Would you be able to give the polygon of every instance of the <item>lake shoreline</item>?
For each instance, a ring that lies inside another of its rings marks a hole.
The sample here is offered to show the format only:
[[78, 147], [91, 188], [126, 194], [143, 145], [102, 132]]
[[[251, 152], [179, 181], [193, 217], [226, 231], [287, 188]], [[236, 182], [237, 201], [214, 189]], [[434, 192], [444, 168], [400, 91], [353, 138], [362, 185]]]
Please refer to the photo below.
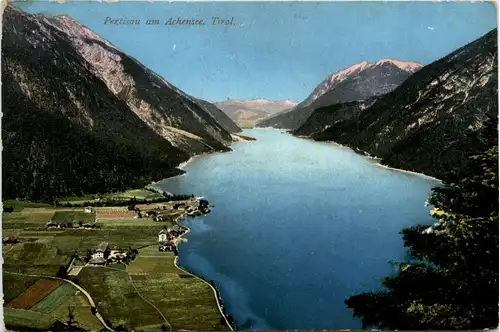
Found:
[[[178, 269], [192, 276], [206, 284], [212, 289], [216, 301], [217, 307], [222, 317], [227, 325], [231, 331], [235, 331], [234, 330], [233, 326], [229, 323], [228, 318], [224, 311], [223, 306], [221, 302], [221, 298], [218, 290], [215, 286], [205, 280], [204, 278], [186, 270], [178, 265], [179, 256], [177, 255], [174, 260], [174, 266]], [[187, 226], [179, 223], [179, 220], [187, 216], [188, 215], [184, 213], [177, 217], [174, 222], [180, 227], [187, 230], [183, 233], [176, 239], [175, 246], [179, 252], [179, 245], [183, 241], [176, 241], [179, 240], [185, 239], [185, 236], [192, 230]]]
[[[167, 190], [174, 190], [182, 192], [193, 191], [208, 198], [216, 199], [218, 203], [218, 207], [216, 220], [211, 215], [207, 221], [217, 221], [213, 223], [215, 228], [222, 227], [233, 230], [240, 240], [238, 231], [246, 230], [245, 226], [230, 226], [236, 224], [229, 221], [229, 219], [234, 219], [236, 213], [230, 211], [246, 207], [246, 203], [236, 204], [222, 204], [225, 198], [231, 199], [231, 195], [222, 195], [227, 188], [226, 186], [238, 182], [242, 179], [246, 179], [245, 174], [253, 174], [247, 178], [255, 185], [259, 185], [261, 172], [249, 173], [245, 173], [254, 169], [245, 165], [254, 165], [247, 160], [249, 155], [253, 156], [258, 161], [262, 161], [264, 169], [268, 168], [277, 168], [273, 165], [272, 167], [267, 162], [270, 155], [274, 156], [282, 151], [285, 153], [279, 158], [285, 158], [286, 163], [284, 167], [286, 170], [289, 165], [295, 165], [295, 151], [299, 151], [303, 148], [308, 149], [317, 149], [316, 153], [309, 153], [308, 158], [304, 161], [306, 166], [312, 165], [307, 160], [317, 160], [318, 157], [325, 158], [323, 163], [318, 168], [316, 173], [314, 166], [303, 173], [308, 176], [317, 176], [312, 174], [320, 174], [325, 173], [336, 184], [327, 187], [335, 190], [351, 183], [352, 182], [342, 180], [347, 167], [344, 162], [335, 163], [336, 167], [328, 167], [330, 161], [340, 161], [353, 162], [358, 169], [380, 177], [384, 181], [378, 181], [370, 182], [371, 187], [359, 193], [360, 197], [356, 200], [355, 204], [359, 205], [363, 208], [372, 201], [369, 197], [377, 197], [377, 195], [367, 195], [366, 191], [380, 192], [384, 187], [393, 188], [408, 188], [400, 183], [414, 181], [417, 185], [409, 190], [408, 196], [389, 193], [387, 197], [395, 196], [395, 201], [403, 200], [405, 205], [406, 213], [411, 213], [411, 215], [417, 215], [421, 212], [412, 206], [422, 206], [418, 203], [410, 205], [406, 203], [408, 199], [414, 200], [415, 192], [422, 191], [421, 200], [427, 198], [427, 190], [421, 189], [430, 185], [428, 181], [408, 179], [411, 177], [398, 175], [395, 169], [391, 172], [386, 172], [375, 169], [372, 165], [379, 167], [389, 168], [382, 165], [376, 165], [380, 158], [365, 155], [357, 152], [358, 158], [353, 157], [349, 157], [354, 151], [350, 147], [344, 146], [335, 142], [322, 142], [312, 141], [316, 143], [325, 143], [310, 147], [310, 143], [301, 140], [293, 141], [294, 136], [285, 137], [287, 133], [281, 130], [266, 128], [259, 128], [255, 131], [245, 131], [245, 135], [257, 137], [257, 145], [238, 144], [234, 144], [234, 152], [214, 158], [203, 158], [191, 164], [195, 157], [200, 157], [201, 155], [192, 157], [188, 162], [183, 163], [182, 167], [190, 165], [184, 169], [189, 176], [175, 178], [172, 182], [166, 181], [159, 185]], [[316, 326], [338, 328], [358, 330], [360, 326], [356, 320], [352, 319], [352, 313], [349, 313], [342, 301], [337, 301], [337, 298], [342, 298], [348, 294], [346, 288], [343, 284], [327, 286], [339, 295], [333, 298], [332, 304], [324, 305], [332, 308], [338, 312], [338, 321], [332, 324], [329, 314], [322, 313], [323, 322], [317, 324], [306, 320], [292, 317], [284, 319], [278, 316], [267, 316], [267, 311], [262, 309], [266, 305], [272, 305], [273, 300], [259, 295], [255, 292], [256, 287], [260, 287], [262, 283], [256, 283], [250, 278], [241, 278], [238, 274], [233, 280], [233, 275], [230, 274], [228, 278], [221, 278], [216, 272], [221, 265], [220, 261], [224, 261], [224, 267], [228, 264], [239, 264], [238, 260], [234, 256], [246, 257], [248, 250], [240, 249], [237, 255], [219, 250], [224, 250], [223, 245], [208, 248], [204, 238], [199, 241], [198, 226], [194, 227], [196, 223], [196, 219], [187, 224], [194, 228], [183, 234], [183, 238], [196, 235], [196, 248], [202, 258], [193, 257], [182, 251], [182, 257], [177, 258], [177, 264], [179, 269], [187, 269], [187, 272], [209, 283], [211, 279], [218, 283], [223, 294], [216, 289], [214, 293], [218, 301], [218, 308], [224, 317], [226, 317], [224, 312], [230, 313], [229, 321], [236, 326], [243, 327], [249, 320], [254, 327], [268, 328], [268, 326], [279, 326], [284, 325], [291, 328], [306, 326]], [[399, 236], [396, 240], [391, 240], [390, 245], [380, 248], [380, 253], [383, 259], [372, 259], [369, 254], [370, 264], [375, 266], [375, 272], [366, 273], [369, 276], [361, 278], [364, 283], [371, 284], [372, 282], [371, 278], [372, 274], [377, 278], [381, 275], [381, 271], [385, 271], [385, 262], [389, 260], [399, 259], [400, 241]], [[407, 218], [400, 227], [390, 222], [386, 222], [387, 218], [383, 213], [378, 213], [382, 208], [372, 208], [379, 223], [387, 226], [389, 232], [396, 234], [403, 228], [409, 225], [413, 225], [412, 218]], [[293, 176], [289, 177], [279, 175], [277, 171], [268, 170], [274, 176], [262, 177], [265, 186], [265, 181], [269, 181], [274, 186], [275, 182], [287, 184], [296, 182], [301, 185], [303, 184], [311, 191], [314, 186], [308, 187], [306, 182], [301, 179], [297, 179]], [[333, 213], [329, 207], [326, 213], [332, 217], [338, 217], [338, 222], [333, 227], [331, 223], [325, 221], [324, 225], [327, 230], [333, 229], [342, 230], [349, 224], [350, 218], [341, 218], [345, 215], [344, 210], [336, 209]], [[338, 239], [333, 242], [327, 235], [321, 241], [327, 248], [334, 247], [340, 249], [346, 247], [352, 249], [349, 244], [344, 240]], [[275, 214], [279, 209], [275, 208], [276, 204], [269, 207], [269, 218], [276, 217], [279, 224], [284, 223], [278, 219], [289, 219], [293, 222], [299, 222], [299, 218], [295, 218], [293, 214], [288, 214], [286, 218], [281, 214]], [[328, 258], [334, 258], [339, 259], [339, 264], [344, 264], [344, 259], [336, 257], [335, 250], [330, 254], [326, 254], [319, 258], [314, 257], [309, 264], [313, 267], [322, 260]], [[365, 222], [366, 217], [362, 214], [362, 210], [352, 210], [350, 216], [356, 217], [357, 223], [356, 227], [360, 227], [359, 224]], [[254, 199], [252, 194], [243, 196], [245, 202], [254, 202], [257, 204], [263, 203], [265, 207], [267, 202], [258, 195]], [[255, 243], [255, 241], [250, 241], [244, 240], [249, 237], [255, 239], [260, 237], [248, 232], [240, 238], [245, 244], [237, 244], [249, 248], [253, 248], [249, 242]], [[309, 213], [302, 217], [308, 219], [314, 218], [323, 223], [323, 216], [313, 212]], [[345, 202], [349, 201], [346, 194], [339, 194], [336, 198], [343, 207]], [[206, 232], [205, 237], [211, 239], [218, 236], [227, 237], [219, 232]], [[176, 219], [177, 224], [186, 229], [190, 228], [185, 226], [182, 217]], [[301, 242], [301, 245], [309, 249], [313, 252], [318, 249], [315, 245], [310, 246]], [[255, 299], [262, 301], [261, 305], [251, 306], [249, 301]], [[374, 232], [368, 232], [362, 236], [372, 236], [371, 233], [377, 233], [377, 237], [382, 235], [377, 232], [378, 228], [374, 228]], [[191, 252], [193, 244], [185, 243], [183, 250], [188, 250]], [[285, 284], [285, 286], [295, 287], [295, 280], [293, 279]], [[360, 256], [356, 258], [365, 257], [362, 249], [355, 248]], [[276, 270], [286, 273], [291, 273], [277, 265]], [[279, 282], [270, 276], [265, 279], [272, 283]], [[293, 203], [296, 196], [291, 194], [287, 196]], [[257, 225], [264, 224], [262, 220], [253, 220]], [[294, 296], [304, 295], [302, 291], [297, 290]], [[205, 261], [201, 258], [205, 259], [211, 268], [204, 268]], [[239, 170], [242, 166], [246, 172], [234, 172], [234, 170]], [[321, 207], [328, 203], [320, 200], [319, 203]], [[324, 183], [320, 180], [318, 183], [323, 190]], [[373, 221], [367, 222], [367, 227], [372, 227]], [[279, 247], [279, 245], [270, 245], [265, 247], [274, 248]], [[353, 176], [353, 181], [359, 181], [361, 178]], [[429, 213], [421, 213], [423, 218], [427, 217]], [[202, 227], [202, 233], [211, 228]], [[352, 173], [346, 172], [350, 175], [362, 174], [357, 172]], [[301, 167], [297, 166], [295, 171], [300, 172]], [[228, 172], [222, 168], [228, 165]], [[243, 163], [239, 164], [238, 158], [242, 159]], [[327, 273], [334, 273], [331, 275], [336, 275], [334, 271], [328, 271]], [[179, 266], [181, 258], [182, 263], [185, 267]], [[179, 253], [181, 248], [181, 241], [179, 241]], [[412, 174], [424, 177], [424, 174]], [[259, 276], [251, 278], [262, 279], [262, 277]], [[350, 210], [347, 207], [345, 211], [347, 214]], [[352, 190], [353, 194], [357, 194], [356, 190]], [[345, 274], [341, 274], [339, 278], [343, 278]], [[354, 256], [351, 250], [349, 256]], [[210, 157], [213, 153], [205, 154]], [[319, 287], [314, 291], [319, 291], [321, 287]], [[220, 300], [222, 295], [224, 304]], [[216, 164], [221, 167], [212, 167]], [[408, 173], [411, 171], [399, 170]], [[335, 147], [341, 147], [342, 149], [335, 149]], [[268, 215], [261, 217], [267, 219]], [[333, 175], [338, 170], [337, 176]], [[231, 216], [227, 221], [226, 216]], [[285, 143], [282, 147], [282, 139]], [[196, 272], [192, 274], [191, 269]], [[369, 271], [374, 271], [371, 267]], [[375, 204], [370, 206], [377, 207]], [[255, 266], [254, 270], [259, 268]], [[272, 309], [278, 312], [278, 309]], [[347, 147], [350, 151], [345, 150]], [[265, 158], [260, 157], [262, 154]], [[390, 181], [390, 185], [386, 184]], [[252, 200], [248, 200], [250, 196]], [[372, 200], [376, 203], [376, 199]], [[244, 218], [248, 218], [245, 214]], [[237, 176], [242, 176], [241, 179]], [[294, 192], [295, 189], [289, 192]]]
[[371, 155], [364, 151], [360, 150], [356, 150], [346, 145], [344, 145], [334, 141], [316, 141], [310, 137], [302, 135], [298, 136], [291, 134], [291, 132], [286, 132], [293, 136], [298, 138], [310, 140], [316, 142], [322, 142], [334, 145], [339, 147], [346, 148], [351, 150], [355, 153], [363, 156], [369, 159], [376, 161], [375, 165], [379, 167], [384, 168], [390, 170], [402, 172], [422, 177], [442, 183], [442, 180], [426, 174], [408, 170], [392, 167], [388, 165], [382, 164], [382, 158], [377, 157]]

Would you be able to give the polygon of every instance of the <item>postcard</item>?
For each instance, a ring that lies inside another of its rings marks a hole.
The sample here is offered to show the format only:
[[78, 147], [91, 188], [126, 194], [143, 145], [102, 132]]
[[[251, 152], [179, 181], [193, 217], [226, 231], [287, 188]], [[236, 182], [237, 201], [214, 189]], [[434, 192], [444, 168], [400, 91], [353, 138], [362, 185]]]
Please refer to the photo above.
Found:
[[115, 331], [360, 330], [494, 330], [499, 324], [498, 251], [498, 65], [497, 8], [494, 2], [357, 1], [251, 2], [217, 1], [183, 2], [151, 1], [12, 1], [4, 4], [2, 16], [1, 70], [2, 90], [2, 259], [3, 321], [5, 331]]

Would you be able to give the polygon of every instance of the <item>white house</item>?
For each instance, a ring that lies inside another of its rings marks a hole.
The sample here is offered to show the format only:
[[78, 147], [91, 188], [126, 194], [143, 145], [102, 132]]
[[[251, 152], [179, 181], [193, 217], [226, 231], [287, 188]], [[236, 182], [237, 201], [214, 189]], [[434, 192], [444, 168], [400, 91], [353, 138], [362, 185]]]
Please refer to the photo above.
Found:
[[103, 242], [98, 246], [93, 254], [93, 258], [104, 258], [105, 253], [108, 248], [108, 244], [107, 242]]
[[158, 242], [165, 242], [167, 241], [167, 237], [168, 231], [164, 229], [160, 230], [160, 231], [158, 235]]
[[105, 257], [108, 251], [109, 251], [109, 247], [107, 242], [102, 242], [95, 250], [89, 262], [90, 264], [99, 265], [105, 265], [106, 261]]

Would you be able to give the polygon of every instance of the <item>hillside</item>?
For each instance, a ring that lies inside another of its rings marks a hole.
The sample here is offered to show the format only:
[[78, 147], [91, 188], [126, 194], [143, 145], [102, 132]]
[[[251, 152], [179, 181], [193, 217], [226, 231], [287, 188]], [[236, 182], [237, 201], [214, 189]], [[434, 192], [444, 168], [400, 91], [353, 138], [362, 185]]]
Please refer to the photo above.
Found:
[[200, 99], [196, 99], [197, 103], [208, 113], [227, 131], [231, 133], [237, 133], [242, 131], [240, 127], [224, 112], [220, 108], [214, 104]]
[[180, 173], [176, 166], [194, 153], [228, 149], [227, 145], [231, 142], [231, 135], [224, 129], [190, 97], [178, 90], [133, 59], [104, 43], [90, 32], [75, 22], [63, 17], [49, 19], [24, 13], [8, 5], [3, 14], [2, 55], [2, 80], [3, 198], [48, 199], [55, 196], [102, 192], [142, 186], [150, 182]]
[[262, 119], [281, 113], [290, 109], [297, 105], [297, 104], [289, 100], [279, 101], [273, 101], [262, 99], [256, 99], [252, 100], [228, 100], [220, 102], [216, 102], [215, 105], [228, 115], [232, 120], [238, 123], [242, 126], [253, 127], [255, 123]]
[[[467, 153], [475, 150], [479, 140], [484, 134], [485, 122], [489, 116], [497, 117], [498, 103], [497, 30], [495, 29], [477, 40], [459, 49], [447, 56], [426, 66], [412, 76], [394, 91], [379, 98], [371, 107], [364, 109], [355, 117], [335, 123], [324, 123], [328, 128], [311, 135], [317, 140], [332, 140], [381, 158], [383, 163], [395, 167], [424, 173], [440, 178], [446, 171], [465, 167]], [[320, 112], [335, 112], [340, 107], [334, 105]], [[304, 134], [305, 130], [296, 131]]]
[[222, 149], [231, 142], [231, 136], [195, 99], [177, 88], [133, 58], [125, 54], [110, 43], [79, 23], [66, 16], [46, 17], [38, 16], [41, 25], [58, 31], [77, 53], [90, 64], [89, 70], [102, 80], [107, 86], [119, 99], [123, 100], [134, 113], [155, 132], [166, 139], [173, 145], [191, 154], [215, 151]]
[[302, 102], [288, 112], [280, 114], [258, 122], [256, 126], [263, 127], [273, 127], [285, 129], [295, 129], [301, 126], [312, 113], [315, 109], [334, 104], [362, 100], [372, 97], [382, 95], [393, 90], [412, 74], [417, 71], [422, 67], [420, 64], [387, 59], [383, 59], [375, 63], [369, 63], [365, 61], [330, 75], [314, 89], [307, 99]]
[[361, 113], [361, 112], [374, 104], [379, 97], [373, 97], [363, 101], [355, 101], [335, 104], [328, 106], [318, 108], [311, 114], [301, 126], [292, 132], [295, 136], [310, 136], [314, 134], [322, 132], [326, 130], [337, 123], [353, 118], [357, 118]]

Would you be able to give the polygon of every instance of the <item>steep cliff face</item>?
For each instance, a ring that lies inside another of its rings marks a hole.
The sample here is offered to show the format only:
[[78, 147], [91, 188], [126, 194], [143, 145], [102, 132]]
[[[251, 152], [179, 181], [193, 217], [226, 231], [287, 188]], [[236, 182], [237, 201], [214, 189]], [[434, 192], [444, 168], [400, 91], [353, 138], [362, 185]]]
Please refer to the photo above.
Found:
[[312, 113], [315, 109], [334, 104], [362, 100], [372, 97], [382, 95], [393, 90], [412, 74], [420, 69], [422, 65], [411, 62], [404, 62], [388, 59], [384, 59], [374, 63], [363, 62], [337, 72], [329, 76], [314, 89], [307, 99], [288, 112], [258, 122], [256, 126], [263, 127], [270, 126], [278, 128], [291, 129], [295, 129], [301, 126]]
[[313, 137], [319, 140], [333, 140], [367, 152], [382, 158], [384, 163], [395, 167], [413, 170], [438, 177], [448, 170], [464, 166], [466, 162], [465, 155], [476, 147], [474, 142], [483, 135], [484, 124], [488, 116], [497, 117], [498, 103], [497, 31], [493, 30], [477, 40], [459, 49], [447, 56], [423, 68], [413, 75], [395, 90], [381, 97], [370, 107], [365, 109], [358, 115], [347, 120], [329, 124], [328, 128], [315, 133]]
[[216, 150], [226, 150], [226, 145], [231, 143], [230, 134], [198, 103], [196, 99], [186, 94], [143, 65], [135, 59], [127, 55], [83, 25], [65, 16], [49, 17], [37, 16], [41, 24], [54, 29], [88, 62], [90, 71], [100, 78], [117, 97], [125, 102], [132, 111], [145, 123], [158, 134], [166, 139], [173, 145], [189, 153], [209, 152]]
[[[121, 52], [111, 53], [122, 60], [115, 62], [97, 61], [98, 67], [83, 56], [91, 54], [101, 60], [109, 55], [108, 51], [87, 52], [60, 26], [53, 22], [66, 18], [49, 19], [24, 13], [8, 5], [3, 14], [2, 49], [2, 130], [3, 148], [2, 157], [4, 198], [23, 198], [38, 199], [58, 196], [108, 191], [143, 185], [182, 172], [175, 167], [194, 153], [216, 149], [225, 150], [232, 137], [193, 100]], [[159, 86], [155, 92], [154, 84]]]
[[289, 110], [298, 104], [290, 100], [274, 101], [263, 99], [255, 99], [253, 100], [225, 100], [214, 104], [227, 114], [230, 118], [243, 126], [252, 127], [258, 121], [276, 114]]

